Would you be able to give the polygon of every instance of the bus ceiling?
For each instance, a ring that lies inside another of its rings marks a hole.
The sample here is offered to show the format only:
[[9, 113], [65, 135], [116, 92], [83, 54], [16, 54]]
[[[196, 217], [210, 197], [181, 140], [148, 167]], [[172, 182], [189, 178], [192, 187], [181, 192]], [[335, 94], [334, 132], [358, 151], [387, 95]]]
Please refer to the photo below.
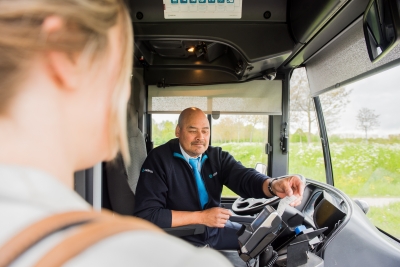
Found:
[[270, 73], [277, 72], [275, 79], [283, 79], [286, 71], [302, 64], [362, 15], [368, 4], [368, 0], [331, 0], [327, 1], [297, 0], [280, 1], [270, 0], [261, 1], [255, 0], [206, 1], [174, 0], [151, 0], [145, 1], [129, 0], [135, 36], [135, 67], [144, 67], [146, 84], [156, 85], [160, 84], [207, 84], [240, 82], [271, 77]]

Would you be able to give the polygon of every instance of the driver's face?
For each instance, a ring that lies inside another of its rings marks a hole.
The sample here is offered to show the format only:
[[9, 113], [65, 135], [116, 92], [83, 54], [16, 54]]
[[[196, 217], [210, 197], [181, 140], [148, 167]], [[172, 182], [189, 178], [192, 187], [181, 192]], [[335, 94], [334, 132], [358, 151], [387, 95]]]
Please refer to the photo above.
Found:
[[180, 144], [187, 154], [193, 157], [197, 157], [204, 153], [207, 149], [209, 145], [210, 131], [209, 123], [205, 115], [202, 111], [193, 111], [186, 115], [180, 128], [179, 124], [176, 128], [175, 134], [179, 139]]

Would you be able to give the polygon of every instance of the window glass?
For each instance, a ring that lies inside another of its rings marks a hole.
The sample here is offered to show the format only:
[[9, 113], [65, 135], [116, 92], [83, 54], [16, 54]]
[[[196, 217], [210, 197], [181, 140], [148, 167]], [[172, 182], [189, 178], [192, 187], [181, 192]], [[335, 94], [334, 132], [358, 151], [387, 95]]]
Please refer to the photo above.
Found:
[[[324, 114], [335, 114], [334, 118], [327, 126], [333, 169], [335, 187], [339, 188], [352, 198], [366, 201], [369, 205], [370, 209], [367, 215], [376, 226], [400, 239], [400, 116], [400, 106], [398, 102], [400, 98], [399, 86], [400, 82], [400, 67], [396, 67], [356, 82], [344, 88], [336, 89], [320, 96]], [[340, 107], [331, 104], [336, 97], [336, 102]]]
[[[222, 115], [217, 119], [212, 119], [212, 129], [211, 127], [212, 143], [213, 146], [220, 146], [225, 151], [229, 152], [236, 160], [241, 162], [245, 166], [249, 168], [254, 168], [258, 162], [267, 166], [268, 160], [268, 156], [265, 152], [265, 145], [268, 141], [268, 115]], [[222, 197], [232, 197], [237, 195], [229, 189], [224, 186]]]
[[319, 135], [313, 99], [311, 97], [310, 89], [306, 73], [305, 68], [298, 68], [293, 71], [290, 83], [290, 116], [289, 145], [289, 174], [301, 174], [308, 178], [326, 183], [326, 179], [324, 163], [322, 147]]
[[165, 143], [174, 138], [176, 138], [175, 135], [175, 130], [179, 116], [179, 114], [152, 114], [152, 140], [154, 143], [154, 147], [156, 147]]
[[[211, 126], [211, 141], [213, 146], [219, 146], [225, 151], [229, 152], [234, 158], [242, 163], [245, 167], [254, 168], [258, 162], [267, 166], [268, 158], [264, 151], [265, 145], [268, 141], [268, 115], [222, 115], [217, 119], [212, 119]], [[152, 114], [152, 139], [154, 143], [154, 148], [169, 141], [170, 139], [175, 138], [175, 129], [179, 115], [175, 114]], [[237, 195], [229, 189], [224, 187], [222, 197], [236, 197]]]

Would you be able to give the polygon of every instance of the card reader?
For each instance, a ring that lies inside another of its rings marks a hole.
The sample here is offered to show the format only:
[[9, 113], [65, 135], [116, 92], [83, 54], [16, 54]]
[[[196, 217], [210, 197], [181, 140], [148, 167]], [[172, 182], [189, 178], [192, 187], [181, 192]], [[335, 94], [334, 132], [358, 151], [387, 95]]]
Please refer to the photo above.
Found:
[[238, 251], [239, 255], [243, 260], [247, 262], [251, 259], [256, 257], [265, 250], [265, 249], [283, 230], [287, 228], [286, 223], [282, 221], [281, 217], [275, 209], [270, 206], [265, 206], [250, 226], [244, 226], [239, 230], [238, 235], [239, 245], [240, 249]]

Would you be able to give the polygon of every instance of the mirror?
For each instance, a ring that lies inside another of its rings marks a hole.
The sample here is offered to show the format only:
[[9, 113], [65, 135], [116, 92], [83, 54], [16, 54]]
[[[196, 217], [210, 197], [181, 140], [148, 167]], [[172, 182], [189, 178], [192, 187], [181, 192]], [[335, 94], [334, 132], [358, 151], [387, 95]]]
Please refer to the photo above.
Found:
[[354, 201], [361, 209], [365, 214], [367, 214], [369, 210], [369, 205], [365, 200], [355, 199], [354, 200]]
[[375, 62], [384, 57], [391, 49], [395, 47], [399, 40], [400, 34], [400, 8], [400, 0], [371, 0], [364, 14], [363, 22], [364, 34], [369, 55], [371, 61]]
[[255, 170], [263, 174], [266, 174], [267, 169], [267, 165], [261, 163], [257, 163], [255, 167]]

